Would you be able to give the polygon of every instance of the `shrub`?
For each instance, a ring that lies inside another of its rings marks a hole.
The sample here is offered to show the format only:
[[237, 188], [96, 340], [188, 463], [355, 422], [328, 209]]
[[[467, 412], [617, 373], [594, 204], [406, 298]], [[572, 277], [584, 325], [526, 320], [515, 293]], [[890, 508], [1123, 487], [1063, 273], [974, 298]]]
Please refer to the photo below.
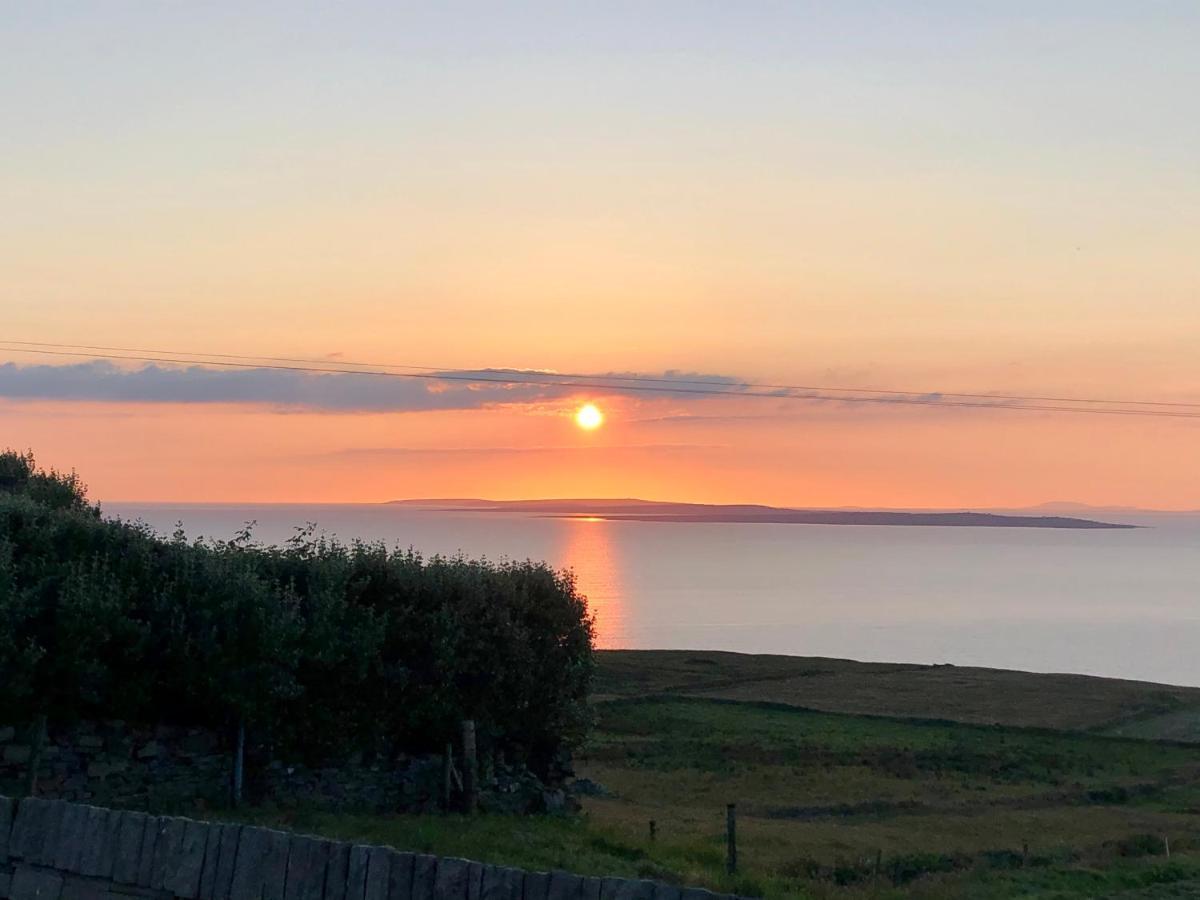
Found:
[[592, 664], [592, 622], [571, 574], [534, 562], [495, 563], [438, 557], [358, 542], [347, 545], [314, 537], [311, 525], [281, 548], [254, 543], [249, 527], [231, 541], [186, 541], [181, 533], [164, 540], [144, 526], [103, 519], [75, 476], [37, 470], [32, 454], [0, 453], [0, 684], [0, 716], [5, 720], [99, 718], [223, 727], [248, 722], [257, 740], [314, 762], [365, 749], [377, 755], [439, 750], [456, 737], [462, 718], [476, 719], [479, 745], [549, 773], [559, 755], [583, 737]]

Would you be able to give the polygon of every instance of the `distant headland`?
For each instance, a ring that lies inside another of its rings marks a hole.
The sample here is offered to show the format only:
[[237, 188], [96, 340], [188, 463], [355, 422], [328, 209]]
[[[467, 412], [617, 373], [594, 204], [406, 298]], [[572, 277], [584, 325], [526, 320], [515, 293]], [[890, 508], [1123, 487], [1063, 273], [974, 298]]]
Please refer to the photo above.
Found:
[[920, 511], [813, 509], [790, 508], [751, 504], [728, 505], [650, 501], [638, 499], [562, 499], [494, 500], [466, 498], [392, 500], [389, 504], [433, 511], [453, 511], [483, 513], [511, 513], [564, 518], [601, 518], [609, 520], [675, 523], [760, 523], [769, 524], [1052, 528], [1061, 529], [1131, 529], [1139, 526], [1057, 515], [1020, 515], [965, 511]]

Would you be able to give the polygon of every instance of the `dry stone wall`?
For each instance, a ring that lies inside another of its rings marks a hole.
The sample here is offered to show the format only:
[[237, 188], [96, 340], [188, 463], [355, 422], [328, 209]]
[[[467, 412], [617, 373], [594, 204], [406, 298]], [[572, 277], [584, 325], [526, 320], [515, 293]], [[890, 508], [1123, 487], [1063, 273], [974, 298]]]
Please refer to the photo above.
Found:
[[[230, 758], [214, 732], [197, 728], [132, 726], [120, 721], [78, 723], [50, 728], [38, 764], [38, 794], [49, 798], [127, 806], [173, 806], [200, 798], [214, 803], [228, 796]], [[33, 748], [28, 727], [0, 726], [0, 789], [14, 790], [27, 782]]]
[[[46, 798], [143, 809], [181, 809], [203, 802], [212, 808], [228, 801], [232, 769], [231, 748], [211, 729], [172, 726], [142, 727], [119, 721], [85, 722], [51, 726], [38, 763], [37, 794]], [[280, 761], [271, 762], [252, 773], [249, 790], [255, 799], [286, 806], [301, 803], [331, 808], [382, 811], [427, 811], [438, 807], [443, 777], [440, 758], [401, 757], [389, 765], [367, 763], [356, 757], [334, 766], [317, 768]], [[0, 793], [20, 794], [27, 784], [33, 748], [28, 726], [0, 726]], [[537, 807], [543, 786], [525, 772], [494, 774], [483, 786], [485, 807], [518, 813]]]
[[357, 845], [243, 825], [205, 822], [35, 798], [14, 801], [0, 796], [0, 900], [368, 900], [714, 900], [722, 895], [650, 881], [576, 876], [564, 872], [541, 873], [399, 851], [388, 847]]

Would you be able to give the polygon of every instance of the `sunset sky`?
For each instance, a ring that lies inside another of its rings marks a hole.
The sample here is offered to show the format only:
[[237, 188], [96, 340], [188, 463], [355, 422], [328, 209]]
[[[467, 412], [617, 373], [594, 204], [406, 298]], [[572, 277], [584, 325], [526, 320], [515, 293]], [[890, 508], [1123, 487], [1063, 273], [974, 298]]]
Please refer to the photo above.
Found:
[[[0, 445], [34, 449], [43, 463], [79, 470], [99, 500], [372, 501], [403, 497], [626, 496], [720, 502], [918, 507], [1010, 507], [1056, 500], [1200, 509], [1200, 419], [953, 407], [936, 401], [948, 392], [1200, 402], [1200, 4], [1180, 2], [635, 2], [595, 3], [255, 3], [37, 3], [5, 5], [0, 47]], [[106, 346], [469, 370], [497, 368], [920, 392], [933, 402], [911, 405], [651, 393], [152, 364], [20, 352], [5, 340]], [[585, 401], [603, 410], [604, 424], [586, 431], [573, 418]]]

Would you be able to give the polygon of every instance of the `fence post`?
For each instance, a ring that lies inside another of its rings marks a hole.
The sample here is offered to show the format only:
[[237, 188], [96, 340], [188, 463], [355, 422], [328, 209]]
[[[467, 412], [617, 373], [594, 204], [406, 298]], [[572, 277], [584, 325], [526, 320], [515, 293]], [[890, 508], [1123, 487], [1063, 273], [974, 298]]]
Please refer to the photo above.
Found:
[[237, 727], [233, 766], [232, 782], [231, 786], [232, 802], [235, 808], [241, 805], [243, 797], [245, 745], [245, 721], [239, 718]]
[[655, 841], [656, 837], [656, 821], [652, 819], [649, 822], [649, 836], [651, 842]]
[[726, 827], [727, 849], [727, 874], [735, 874], [737, 870], [736, 820], [736, 805], [731, 803], [727, 805]]
[[449, 812], [451, 807], [452, 787], [453, 757], [453, 749], [451, 743], [446, 743], [445, 750], [443, 756], [443, 761], [442, 807], [444, 811]]
[[31, 727], [32, 733], [30, 742], [31, 750], [28, 765], [26, 796], [32, 797], [36, 796], [38, 783], [38, 774], [47, 738], [47, 715], [39, 714], [35, 719]]
[[1170, 847], [1169, 836], [1164, 836], [1164, 845], [1166, 858], [1169, 859], [1171, 854]]
[[463, 720], [462, 725], [462, 731], [464, 766], [463, 775], [464, 803], [465, 811], [469, 814], [475, 813], [478, 802], [478, 777], [475, 722], [471, 720]]

